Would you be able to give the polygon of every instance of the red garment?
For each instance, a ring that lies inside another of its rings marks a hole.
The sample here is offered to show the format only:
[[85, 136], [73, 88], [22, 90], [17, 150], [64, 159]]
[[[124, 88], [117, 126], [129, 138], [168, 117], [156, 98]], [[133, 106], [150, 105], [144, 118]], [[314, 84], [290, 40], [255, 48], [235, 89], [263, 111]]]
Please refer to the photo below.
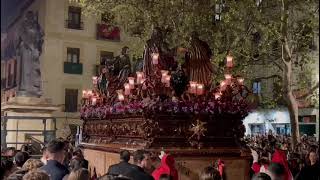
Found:
[[224, 165], [225, 167], [223, 160], [222, 162], [219, 158], [218, 163], [218, 169], [221, 177], [223, 177]]
[[173, 177], [173, 180], [178, 180], [178, 172], [176, 168], [175, 167], [175, 161], [173, 157], [174, 156], [168, 155], [164, 155], [161, 160], [161, 164], [154, 172], [153, 170], [152, 176], [153, 176], [155, 180], [159, 180], [160, 176], [163, 174], [167, 174]]
[[276, 149], [274, 153], [272, 158], [272, 162], [282, 164], [284, 166], [286, 174], [285, 175], [285, 180], [293, 180], [292, 175], [290, 171], [288, 163], [285, 152], [281, 150]]
[[[255, 174], [259, 173], [261, 169], [262, 165], [260, 165], [258, 162], [254, 162], [252, 166], [253, 167], [251, 167]], [[268, 165], [266, 164], [263, 165], [265, 167], [263, 168], [267, 170], [268, 169]]]

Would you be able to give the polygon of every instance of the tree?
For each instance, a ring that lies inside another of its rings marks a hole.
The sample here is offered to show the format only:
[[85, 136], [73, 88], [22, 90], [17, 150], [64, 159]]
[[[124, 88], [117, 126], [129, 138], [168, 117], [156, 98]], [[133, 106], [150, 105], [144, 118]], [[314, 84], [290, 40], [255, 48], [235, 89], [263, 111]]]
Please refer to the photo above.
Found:
[[200, 34], [202, 39], [208, 42], [214, 53], [214, 63], [219, 69], [217, 80], [223, 78], [223, 68], [226, 54], [231, 52], [236, 61], [235, 71], [239, 74], [250, 77], [252, 66], [259, 64], [263, 66], [268, 65], [272, 67], [274, 74], [264, 77], [255, 77], [255, 79], [277, 79], [276, 83], [279, 88], [279, 96], [270, 100], [270, 103], [282, 98], [288, 108], [291, 120], [292, 144], [296, 145], [299, 140], [298, 115], [297, 98], [305, 98], [313, 94], [319, 85], [319, 81], [304, 94], [296, 98], [293, 93], [296, 89], [307, 88], [303, 81], [294, 81], [293, 76], [302, 70], [306, 75], [313, 72], [308, 68], [303, 68], [314, 61], [310, 55], [310, 45], [315, 35], [315, 31], [318, 27], [318, 2], [314, 0], [299, 1], [295, 0], [259, 0], [255, 1], [239, 0], [159, 0], [79, 0], [86, 12], [98, 14], [106, 14], [110, 23], [119, 26], [133, 38], [128, 38], [128, 44], [137, 55], [142, 53], [145, 42], [149, 37], [153, 27], [157, 26], [163, 28], [167, 33], [167, 41], [172, 46], [185, 46], [187, 38], [194, 29]]

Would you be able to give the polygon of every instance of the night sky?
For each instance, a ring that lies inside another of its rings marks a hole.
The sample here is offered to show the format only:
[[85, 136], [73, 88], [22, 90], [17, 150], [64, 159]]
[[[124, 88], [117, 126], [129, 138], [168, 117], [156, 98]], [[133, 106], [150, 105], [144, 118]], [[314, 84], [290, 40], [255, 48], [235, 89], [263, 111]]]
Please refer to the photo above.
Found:
[[21, 7], [28, 1], [26, 0], [1, 0], [1, 32], [4, 32], [9, 24], [13, 22], [19, 15]]

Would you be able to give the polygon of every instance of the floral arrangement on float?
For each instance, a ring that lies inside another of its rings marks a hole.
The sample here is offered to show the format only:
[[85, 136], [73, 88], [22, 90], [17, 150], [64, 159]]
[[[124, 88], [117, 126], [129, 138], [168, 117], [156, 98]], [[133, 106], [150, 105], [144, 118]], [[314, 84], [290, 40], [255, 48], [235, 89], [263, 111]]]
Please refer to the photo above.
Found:
[[157, 65], [159, 62], [159, 54], [155, 53], [152, 56], [152, 64], [156, 67], [154, 72], [147, 76], [142, 72], [136, 72], [135, 77], [128, 77], [127, 83], [124, 83], [123, 88], [116, 90], [114, 94], [103, 93], [104, 89], [99, 88], [99, 77], [93, 77], [94, 90], [84, 90], [82, 96], [82, 106], [80, 113], [82, 119], [94, 118], [95, 119], [104, 119], [112, 115], [137, 115], [160, 114], [192, 114], [217, 115], [222, 113], [227, 114], [236, 114], [241, 117], [245, 117], [251, 109], [248, 98], [250, 91], [244, 84], [244, 78], [240, 76], [232, 76], [233, 58], [230, 54], [226, 58], [226, 68], [225, 79], [220, 82], [216, 87], [207, 87], [203, 84], [193, 81], [188, 82], [187, 78], [183, 75], [181, 68], [174, 72], [160, 69]]

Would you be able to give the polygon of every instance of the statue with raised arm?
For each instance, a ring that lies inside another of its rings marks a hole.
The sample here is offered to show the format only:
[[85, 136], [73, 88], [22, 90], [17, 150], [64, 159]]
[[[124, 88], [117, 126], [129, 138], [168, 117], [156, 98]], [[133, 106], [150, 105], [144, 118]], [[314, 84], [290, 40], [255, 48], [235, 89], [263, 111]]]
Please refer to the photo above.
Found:
[[18, 84], [18, 89], [17, 94], [18, 96], [39, 97], [42, 95], [40, 63], [39, 58], [42, 52], [42, 48], [43, 40], [44, 33], [37, 21], [35, 14], [31, 11], [28, 11], [19, 29], [18, 34], [17, 55], [17, 59], [19, 64], [20, 70], [20, 80]]
[[127, 79], [131, 73], [131, 64], [129, 54], [129, 47], [126, 46], [122, 48], [121, 55], [120, 55], [115, 58], [114, 67], [114, 72], [117, 76], [118, 83], [119, 87], [123, 88], [123, 84], [129, 79]]
[[165, 41], [164, 33], [159, 27], [155, 27], [153, 30], [151, 37], [146, 43], [145, 48], [144, 46], [143, 63], [143, 70], [145, 74], [147, 76], [151, 74], [155, 71], [155, 66], [152, 61], [152, 57], [154, 54], [158, 54], [158, 62], [157, 66], [162, 70], [175, 70], [177, 67], [177, 63], [174, 57], [176, 54], [176, 48], [172, 49], [169, 49], [168, 45]]

